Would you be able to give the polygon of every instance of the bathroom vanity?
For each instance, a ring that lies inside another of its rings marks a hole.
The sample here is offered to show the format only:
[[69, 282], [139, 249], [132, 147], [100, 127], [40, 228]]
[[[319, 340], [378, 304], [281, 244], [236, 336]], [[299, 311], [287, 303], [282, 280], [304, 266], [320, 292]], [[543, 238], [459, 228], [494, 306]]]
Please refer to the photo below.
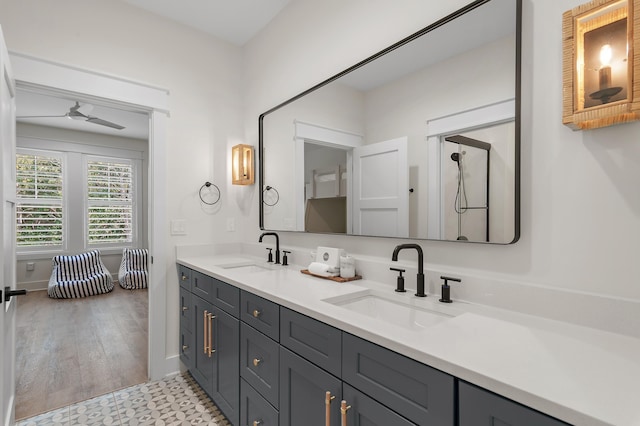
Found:
[[[393, 287], [367, 280], [342, 284], [301, 274], [299, 266], [268, 265], [247, 256], [196, 256], [178, 255], [181, 308], [181, 360], [233, 425], [325, 425], [326, 416], [332, 425], [491, 425], [497, 420], [510, 425], [591, 425], [638, 424], [630, 402], [638, 393], [628, 375], [638, 377], [638, 362], [630, 362], [633, 350], [640, 349], [635, 339], [496, 310], [461, 302], [445, 306], [434, 297], [418, 298], [393, 292]], [[394, 309], [387, 301], [410, 307], [405, 317], [398, 311], [376, 317], [375, 309]], [[632, 391], [630, 395], [609, 396], [614, 386]], [[629, 352], [615, 353], [621, 348]]]

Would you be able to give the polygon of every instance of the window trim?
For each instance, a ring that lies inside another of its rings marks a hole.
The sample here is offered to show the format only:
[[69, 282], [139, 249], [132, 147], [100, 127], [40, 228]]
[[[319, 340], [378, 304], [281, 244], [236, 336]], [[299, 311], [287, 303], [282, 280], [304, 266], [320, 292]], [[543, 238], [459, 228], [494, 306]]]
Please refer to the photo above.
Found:
[[[42, 257], [65, 253], [68, 249], [69, 234], [68, 233], [68, 200], [66, 187], [68, 179], [67, 167], [68, 161], [66, 153], [62, 151], [42, 149], [30, 148], [16, 147], [15, 155], [29, 155], [45, 157], [52, 157], [60, 159], [62, 166], [62, 198], [61, 202], [62, 212], [62, 245], [36, 246], [18, 246], [16, 241], [16, 255], [21, 258], [25, 255]], [[29, 203], [28, 199], [19, 198], [16, 193], [16, 211], [21, 204]], [[17, 216], [15, 219], [17, 228]], [[15, 172], [17, 177], [17, 169]]]
[[[82, 154], [83, 199], [83, 244], [85, 250], [96, 249], [117, 249], [137, 247], [141, 237], [141, 186], [141, 160], [137, 159], [87, 154]], [[132, 179], [133, 195], [131, 204], [132, 208], [132, 234], [130, 243], [89, 243], [89, 226], [88, 209], [90, 205], [88, 197], [88, 165], [90, 161], [99, 161], [104, 162], [130, 164], [131, 168]]]

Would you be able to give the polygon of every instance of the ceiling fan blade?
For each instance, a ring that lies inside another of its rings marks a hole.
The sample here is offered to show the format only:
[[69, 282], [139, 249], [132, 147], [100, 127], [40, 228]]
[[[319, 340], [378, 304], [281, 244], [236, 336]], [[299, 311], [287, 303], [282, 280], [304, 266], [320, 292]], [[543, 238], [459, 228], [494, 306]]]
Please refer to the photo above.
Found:
[[64, 115], [52, 115], [34, 116], [17, 116], [16, 119], [22, 119], [41, 118], [62, 118], [67, 116], [66, 114]]
[[88, 116], [86, 120], [88, 122], [105, 126], [119, 130], [121, 130], [125, 128], [125, 127], [118, 124], [101, 119], [97, 117]]

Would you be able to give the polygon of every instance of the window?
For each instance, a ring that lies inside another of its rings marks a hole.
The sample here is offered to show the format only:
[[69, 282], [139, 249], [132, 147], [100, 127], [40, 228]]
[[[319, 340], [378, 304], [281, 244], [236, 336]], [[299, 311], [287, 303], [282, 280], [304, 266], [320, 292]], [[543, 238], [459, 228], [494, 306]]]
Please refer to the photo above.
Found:
[[133, 239], [133, 230], [134, 208], [133, 167], [130, 161], [118, 159], [114, 160], [87, 158], [87, 243], [91, 245], [100, 244], [131, 243]]
[[[17, 204], [17, 253], [23, 258], [40, 258], [63, 253], [75, 253], [97, 248], [106, 254], [120, 252], [125, 247], [134, 247], [145, 235], [143, 214], [140, 210], [142, 190], [138, 186], [143, 180], [142, 161], [143, 153], [139, 151], [53, 141], [23, 139], [22, 143], [30, 145], [16, 148]], [[46, 143], [46, 149], [39, 148]]]
[[16, 157], [16, 191], [17, 199], [16, 208], [17, 222], [16, 227], [17, 247], [27, 249], [35, 247], [62, 248], [64, 240], [63, 175], [63, 157], [59, 154], [50, 152], [21, 150]]

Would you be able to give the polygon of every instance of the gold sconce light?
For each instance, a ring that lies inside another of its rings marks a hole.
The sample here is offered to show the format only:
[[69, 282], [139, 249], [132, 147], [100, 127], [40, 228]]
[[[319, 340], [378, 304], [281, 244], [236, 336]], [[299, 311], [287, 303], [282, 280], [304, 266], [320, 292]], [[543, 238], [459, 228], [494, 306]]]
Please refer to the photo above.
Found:
[[574, 130], [591, 129], [632, 121], [640, 120], [640, 20], [634, 15], [640, 11], [640, 0], [593, 0], [589, 2], [564, 13], [563, 18], [563, 123]]
[[242, 144], [233, 146], [232, 151], [232, 184], [237, 185], [249, 185], [254, 184], [255, 179], [254, 172], [254, 151], [253, 146]]

